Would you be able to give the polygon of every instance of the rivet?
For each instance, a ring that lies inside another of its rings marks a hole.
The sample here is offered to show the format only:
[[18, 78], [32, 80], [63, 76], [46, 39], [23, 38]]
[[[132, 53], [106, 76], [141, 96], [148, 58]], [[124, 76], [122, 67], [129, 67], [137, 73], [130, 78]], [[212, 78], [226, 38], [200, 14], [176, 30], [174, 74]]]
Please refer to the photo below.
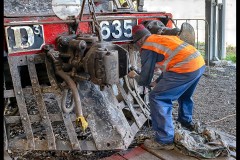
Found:
[[23, 117], [23, 120], [26, 121], [27, 120], [26, 117]]
[[20, 95], [21, 93], [22, 92], [18, 91], [17, 94]]
[[48, 117], [44, 116], [43, 115], [43, 119], [46, 119]]

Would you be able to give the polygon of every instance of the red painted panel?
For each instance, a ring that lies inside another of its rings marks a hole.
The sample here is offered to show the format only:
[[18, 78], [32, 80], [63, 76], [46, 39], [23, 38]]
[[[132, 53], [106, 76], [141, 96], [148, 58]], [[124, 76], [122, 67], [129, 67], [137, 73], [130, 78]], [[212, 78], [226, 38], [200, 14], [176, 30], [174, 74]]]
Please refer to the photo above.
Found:
[[49, 25], [43, 25], [44, 29], [45, 43], [48, 44], [55, 44], [55, 39], [59, 36], [63, 34], [68, 32], [68, 28], [67, 24], [53, 24]]

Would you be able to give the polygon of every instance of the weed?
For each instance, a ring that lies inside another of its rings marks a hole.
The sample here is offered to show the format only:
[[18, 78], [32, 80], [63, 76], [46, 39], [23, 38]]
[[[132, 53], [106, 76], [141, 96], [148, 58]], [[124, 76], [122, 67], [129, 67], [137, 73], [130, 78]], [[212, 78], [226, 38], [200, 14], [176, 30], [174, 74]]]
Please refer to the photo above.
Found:
[[236, 63], [236, 47], [230, 45], [226, 47], [226, 56], [225, 60], [229, 60], [235, 63]]
[[[236, 47], [234, 46], [228, 45], [226, 48], [226, 56], [225, 60], [231, 61], [235, 63], [236, 63]], [[195, 44], [196, 49], [197, 47], [199, 51], [204, 58], [205, 55], [205, 42], [198, 42], [198, 47], [197, 45], [197, 41]]]

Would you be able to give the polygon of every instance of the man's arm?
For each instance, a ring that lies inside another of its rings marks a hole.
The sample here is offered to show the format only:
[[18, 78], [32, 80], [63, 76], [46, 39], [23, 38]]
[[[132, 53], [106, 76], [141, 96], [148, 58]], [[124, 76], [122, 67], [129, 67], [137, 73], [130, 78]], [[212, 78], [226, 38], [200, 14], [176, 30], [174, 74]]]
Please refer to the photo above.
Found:
[[143, 49], [140, 54], [141, 58], [141, 63], [142, 67], [141, 68], [141, 72], [139, 76], [137, 75], [135, 78], [139, 85], [144, 86], [149, 86], [153, 77], [154, 71], [155, 66], [156, 62], [159, 62], [163, 60], [164, 58], [164, 56], [155, 52], [149, 50], [145, 50]]

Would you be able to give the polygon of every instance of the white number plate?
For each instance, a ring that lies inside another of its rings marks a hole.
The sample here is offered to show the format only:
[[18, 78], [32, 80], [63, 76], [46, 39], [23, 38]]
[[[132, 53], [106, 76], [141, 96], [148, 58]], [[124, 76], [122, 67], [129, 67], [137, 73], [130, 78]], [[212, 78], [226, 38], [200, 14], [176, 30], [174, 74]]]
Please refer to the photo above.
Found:
[[112, 21], [102, 21], [100, 22], [101, 32], [102, 37], [104, 41], [131, 41], [132, 39], [132, 27], [137, 24], [136, 20], [114, 20]]
[[44, 39], [44, 35], [43, 26], [41, 25], [31, 25], [29, 26], [21, 26], [7, 27], [5, 28], [6, 32], [6, 37], [7, 41], [8, 49], [9, 54], [13, 53], [30, 51], [39, 50], [41, 50], [41, 48], [45, 43]]

